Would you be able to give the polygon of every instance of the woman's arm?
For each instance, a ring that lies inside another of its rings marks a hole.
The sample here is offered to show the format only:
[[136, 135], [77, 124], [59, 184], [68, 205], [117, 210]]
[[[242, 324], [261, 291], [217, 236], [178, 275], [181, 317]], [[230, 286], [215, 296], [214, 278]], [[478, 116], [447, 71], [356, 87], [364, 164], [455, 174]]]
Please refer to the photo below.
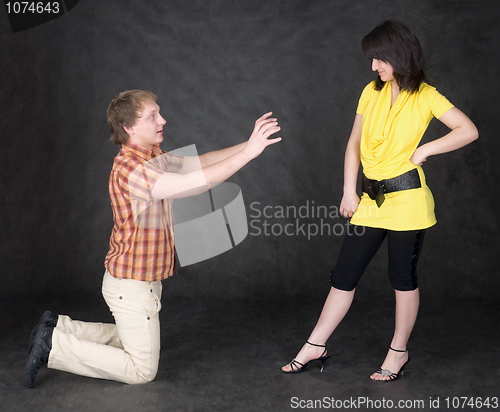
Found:
[[470, 143], [478, 138], [478, 130], [471, 120], [462, 112], [458, 109], [454, 107], [449, 110], [438, 119], [452, 130], [447, 135], [418, 147], [410, 159], [410, 161], [416, 165], [422, 165], [426, 160], [428, 156], [445, 153], [456, 150]]
[[340, 211], [341, 215], [347, 218], [351, 217], [357, 209], [360, 200], [356, 192], [357, 178], [360, 162], [360, 148], [362, 125], [362, 115], [356, 113], [356, 115], [350, 137], [346, 148], [344, 170], [344, 180], [343, 197], [340, 206]]

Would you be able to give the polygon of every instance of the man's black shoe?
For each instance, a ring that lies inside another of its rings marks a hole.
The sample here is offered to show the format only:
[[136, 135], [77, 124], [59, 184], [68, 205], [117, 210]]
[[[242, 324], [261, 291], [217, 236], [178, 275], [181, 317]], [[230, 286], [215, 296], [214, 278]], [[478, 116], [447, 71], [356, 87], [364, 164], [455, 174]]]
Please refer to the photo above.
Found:
[[36, 377], [39, 370], [43, 365], [47, 364], [50, 351], [52, 347], [52, 336], [54, 327], [42, 324], [38, 329], [35, 335], [32, 350], [26, 362], [26, 383], [29, 388], [33, 388]]
[[39, 327], [43, 324], [54, 327], [57, 325], [58, 319], [58, 315], [50, 311], [45, 311], [40, 318], [38, 323], [33, 329], [30, 336], [29, 343], [28, 354], [30, 354], [32, 350], [34, 339], [34, 338]]

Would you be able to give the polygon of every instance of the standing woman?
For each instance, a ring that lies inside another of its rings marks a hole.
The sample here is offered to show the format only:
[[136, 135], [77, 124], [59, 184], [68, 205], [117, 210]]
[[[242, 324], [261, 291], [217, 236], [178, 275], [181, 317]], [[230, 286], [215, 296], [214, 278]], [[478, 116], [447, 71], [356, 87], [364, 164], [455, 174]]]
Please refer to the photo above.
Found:
[[[320, 361], [322, 366], [328, 357], [326, 342], [347, 312], [353, 300], [355, 288], [365, 269], [387, 235], [388, 240], [389, 258], [389, 279], [395, 290], [396, 303], [395, 330], [387, 355], [380, 369], [369, 377], [376, 381], [389, 381], [397, 379], [410, 359], [406, 346], [416, 320], [419, 304], [419, 294], [416, 268], [426, 229], [436, 224], [433, 196], [427, 186], [421, 165], [431, 156], [456, 150], [477, 139], [478, 131], [468, 117], [453, 105], [433, 87], [426, 83], [423, 52], [417, 38], [404, 23], [390, 20], [381, 24], [362, 39], [362, 50], [372, 62], [372, 70], [378, 72], [378, 79], [366, 86], [360, 98], [353, 127], [346, 150], [344, 172], [344, 192], [340, 207], [341, 215], [351, 219], [351, 224], [360, 226], [353, 235], [346, 235], [335, 267], [330, 276], [332, 286], [319, 319], [311, 335], [294, 360], [282, 368], [285, 373], [300, 373], [313, 362]], [[417, 147], [433, 116], [452, 129], [446, 136]], [[355, 190], [360, 161], [363, 167], [363, 195], [360, 200]]]

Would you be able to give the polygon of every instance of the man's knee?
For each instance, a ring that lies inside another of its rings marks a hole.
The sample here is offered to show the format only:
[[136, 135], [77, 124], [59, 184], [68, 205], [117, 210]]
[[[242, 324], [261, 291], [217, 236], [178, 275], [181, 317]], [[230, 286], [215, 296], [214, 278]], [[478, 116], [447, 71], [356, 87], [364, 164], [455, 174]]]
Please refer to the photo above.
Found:
[[130, 384], [144, 384], [152, 382], [155, 378], [156, 377], [158, 368], [157, 367], [145, 373], [137, 373], [136, 377], [133, 382], [130, 382]]
[[134, 384], [144, 384], [152, 382], [155, 378], [156, 374], [155, 376], [149, 376], [139, 377], [136, 383]]

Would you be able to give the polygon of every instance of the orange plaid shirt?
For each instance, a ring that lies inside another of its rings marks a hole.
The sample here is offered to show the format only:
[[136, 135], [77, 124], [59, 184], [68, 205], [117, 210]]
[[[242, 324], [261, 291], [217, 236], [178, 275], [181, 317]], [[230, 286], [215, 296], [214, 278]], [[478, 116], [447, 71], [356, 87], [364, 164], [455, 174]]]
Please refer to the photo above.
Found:
[[165, 279], [173, 274], [175, 263], [172, 200], [168, 199], [160, 200], [153, 199], [150, 193], [158, 178], [165, 172], [177, 173], [183, 166], [183, 157], [164, 152], [156, 145], [151, 152], [140, 146], [125, 142], [115, 158], [109, 181], [109, 187], [114, 223], [110, 239], [110, 248], [105, 260], [105, 267], [113, 277], [151, 282]]

